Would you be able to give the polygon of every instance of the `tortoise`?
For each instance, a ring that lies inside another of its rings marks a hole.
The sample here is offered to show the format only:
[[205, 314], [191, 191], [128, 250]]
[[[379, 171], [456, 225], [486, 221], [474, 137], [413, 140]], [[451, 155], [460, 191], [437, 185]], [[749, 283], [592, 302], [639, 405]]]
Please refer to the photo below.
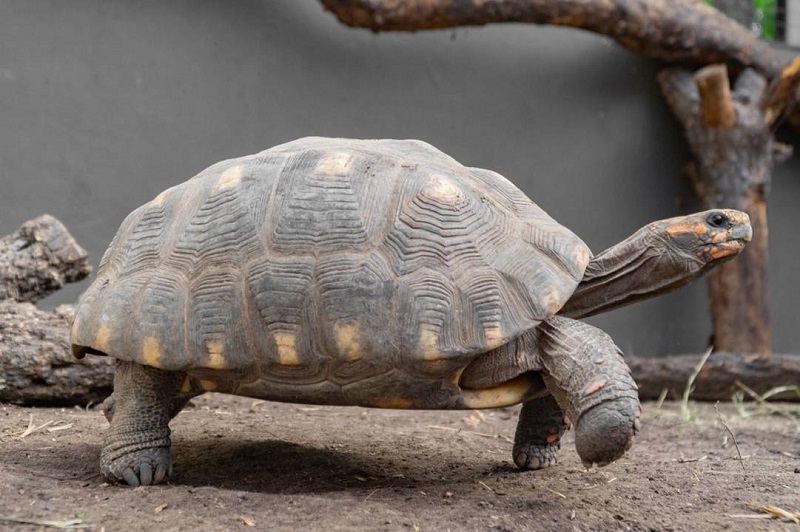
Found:
[[554, 465], [563, 432], [574, 424], [577, 453], [586, 466], [608, 464], [626, 453], [640, 427], [637, 388], [617, 346], [606, 333], [577, 319], [675, 289], [738, 254], [752, 235], [747, 214], [723, 208], [652, 223], [595, 257], [575, 234], [555, 221], [510, 182], [494, 171], [465, 167], [427, 143], [414, 140], [359, 140], [310, 137], [283, 144], [257, 154], [218, 162], [184, 183], [168, 189], [126, 217], [102, 259], [95, 279], [77, 303], [70, 336], [74, 356], [105, 355], [117, 358], [113, 395], [105, 403], [109, 424], [99, 464], [107, 479], [142, 486], [161, 482], [172, 472], [169, 422], [191, 398], [208, 390], [282, 402], [391, 408], [474, 409], [522, 404], [513, 452], [514, 463], [524, 470]]

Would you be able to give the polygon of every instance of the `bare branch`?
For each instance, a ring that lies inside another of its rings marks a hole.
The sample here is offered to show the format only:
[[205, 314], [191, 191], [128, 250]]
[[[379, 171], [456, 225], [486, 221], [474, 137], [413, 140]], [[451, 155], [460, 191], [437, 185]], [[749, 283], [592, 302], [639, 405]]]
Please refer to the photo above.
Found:
[[575, 27], [609, 36], [625, 48], [645, 56], [670, 61], [703, 64], [730, 62], [755, 68], [770, 78], [777, 76], [782, 66], [779, 58], [769, 45], [759, 40], [746, 28], [712, 7], [696, 0], [468, 0], [457, 1], [435, 0], [320, 0], [341, 22], [353, 27], [369, 28], [373, 31], [413, 31], [510, 22], [518, 22]]

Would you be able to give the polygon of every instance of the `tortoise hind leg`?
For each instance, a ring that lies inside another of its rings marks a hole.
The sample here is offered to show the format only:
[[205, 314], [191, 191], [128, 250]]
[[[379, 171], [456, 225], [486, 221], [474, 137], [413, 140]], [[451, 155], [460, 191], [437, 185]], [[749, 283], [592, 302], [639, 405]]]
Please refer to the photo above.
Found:
[[569, 425], [560, 406], [551, 394], [543, 397], [532, 399], [523, 403], [516, 431], [513, 452], [514, 463], [521, 469], [528, 470], [542, 469], [557, 464], [557, 453], [560, 448], [560, 440]]
[[100, 461], [101, 472], [111, 481], [123, 481], [133, 486], [161, 483], [171, 472], [170, 437], [169, 421], [174, 414], [181, 395], [180, 389], [184, 374], [177, 372], [168, 372], [130, 362], [118, 361], [114, 377], [113, 412], [110, 426], [106, 433]]

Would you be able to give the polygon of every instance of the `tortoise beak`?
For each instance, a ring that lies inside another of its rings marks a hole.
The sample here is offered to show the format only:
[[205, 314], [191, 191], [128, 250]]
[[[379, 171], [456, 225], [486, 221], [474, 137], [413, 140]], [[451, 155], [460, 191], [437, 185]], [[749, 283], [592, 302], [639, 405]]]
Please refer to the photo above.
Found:
[[707, 233], [708, 243], [703, 247], [701, 252], [714, 261], [731, 258], [739, 254], [752, 239], [752, 230], [749, 217], [746, 213], [740, 211], [725, 209], [709, 211], [704, 215], [709, 232]]

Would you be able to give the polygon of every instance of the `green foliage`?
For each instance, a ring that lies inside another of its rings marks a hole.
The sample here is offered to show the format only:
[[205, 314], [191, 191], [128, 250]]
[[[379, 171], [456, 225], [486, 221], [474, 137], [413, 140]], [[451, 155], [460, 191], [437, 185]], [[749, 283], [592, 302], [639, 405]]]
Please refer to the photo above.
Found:
[[[775, 26], [777, 10], [777, 0], [752, 0], [755, 13], [755, 19], [752, 25], [753, 32], [762, 39], [771, 40], [775, 40]], [[716, 3], [712, 0], [704, 0], [707, 4], [712, 5]]]

